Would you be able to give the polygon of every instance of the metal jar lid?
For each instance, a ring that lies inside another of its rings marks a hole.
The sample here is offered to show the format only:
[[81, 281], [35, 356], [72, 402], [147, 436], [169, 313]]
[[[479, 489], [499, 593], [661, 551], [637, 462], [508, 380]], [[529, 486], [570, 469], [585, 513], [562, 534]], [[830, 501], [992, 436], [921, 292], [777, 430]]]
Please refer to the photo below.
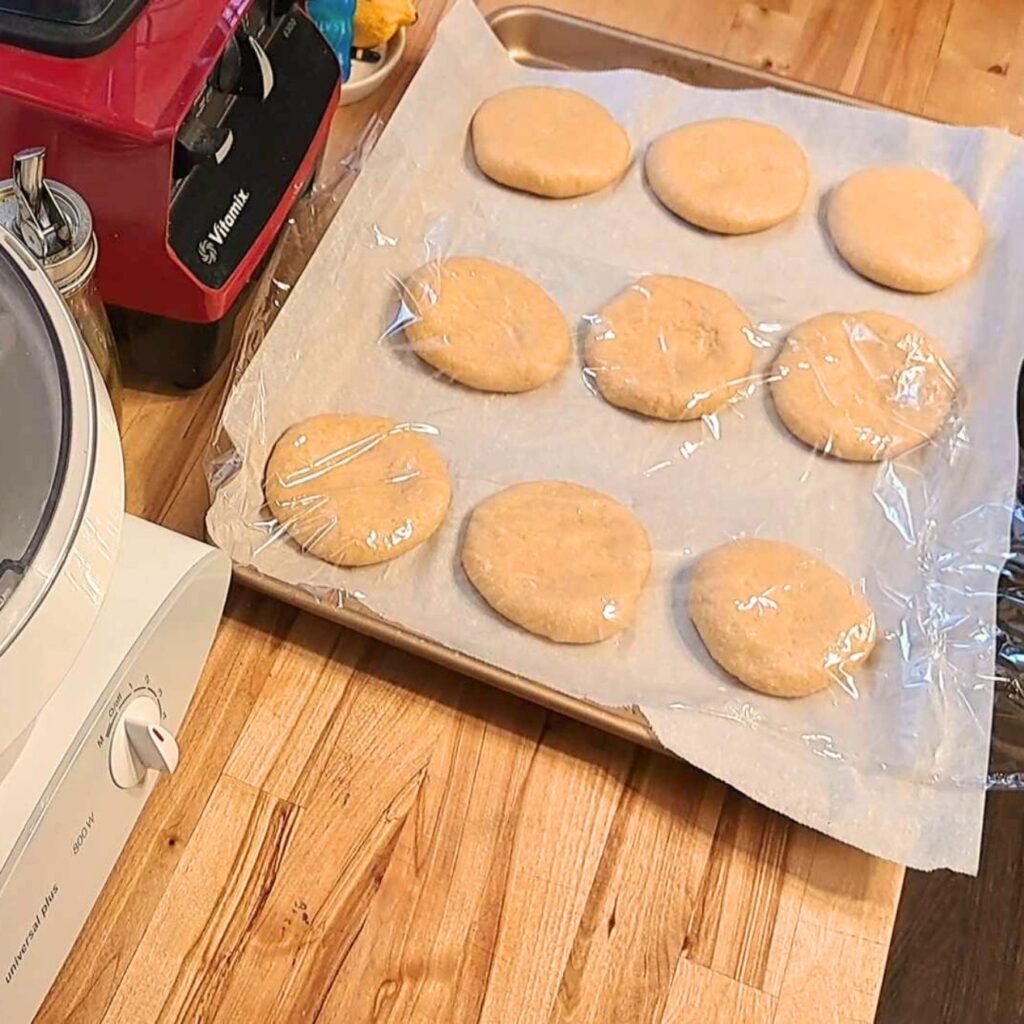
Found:
[[40, 263], [63, 295], [70, 295], [88, 281], [95, 269], [98, 253], [91, 212], [83, 198], [70, 187], [44, 177], [45, 148], [33, 147], [15, 154], [12, 178], [0, 182], [0, 225], [21, 240]]

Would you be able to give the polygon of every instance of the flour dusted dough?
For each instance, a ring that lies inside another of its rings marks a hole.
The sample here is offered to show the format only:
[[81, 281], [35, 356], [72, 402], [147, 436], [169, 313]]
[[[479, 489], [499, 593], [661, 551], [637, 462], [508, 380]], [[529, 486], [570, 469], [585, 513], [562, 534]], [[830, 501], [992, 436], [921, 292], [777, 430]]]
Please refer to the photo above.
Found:
[[828, 226], [837, 249], [850, 266], [865, 277], [892, 288], [908, 292], [927, 293], [943, 289], [966, 275], [974, 264], [984, 239], [984, 226], [980, 213], [963, 193], [949, 181], [932, 171], [914, 167], [890, 167], [864, 170], [846, 179], [836, 190], [828, 206]]
[[429, 428], [375, 416], [324, 414], [305, 420], [288, 429], [277, 442], [266, 465], [265, 492], [269, 508], [300, 547], [331, 563], [342, 566], [370, 565], [397, 557], [428, 539], [444, 520], [451, 497], [450, 476], [442, 458], [424, 434]]
[[660, 137], [649, 147], [644, 165], [648, 183], [659, 200], [671, 211], [691, 223], [719, 234], [742, 234], [756, 232], [774, 226], [794, 214], [801, 205], [808, 186], [809, 174], [805, 152], [790, 136], [775, 126], [743, 119], [712, 119], [684, 125]]
[[482, 391], [521, 392], [538, 387], [556, 376], [569, 359], [572, 342], [569, 326], [555, 302], [533, 281], [512, 268], [482, 258], [451, 258], [424, 265], [406, 282], [406, 297], [415, 318], [405, 326], [405, 334], [417, 356], [458, 382]]
[[612, 404], [653, 417], [668, 420], [691, 420], [718, 409], [749, 382], [754, 353], [748, 317], [724, 292], [688, 278], [650, 275], [639, 280], [605, 307], [591, 322], [585, 346], [585, 364], [602, 395]]
[[751, 688], [773, 696], [794, 697], [809, 695], [835, 682], [851, 691], [853, 675], [875, 645], [875, 616], [862, 594], [844, 577], [814, 555], [786, 542], [741, 539], [714, 549], [698, 560], [689, 591], [689, 613], [709, 653], [726, 671]]
[[476, 162], [485, 175], [511, 188], [553, 198], [567, 198], [596, 192], [618, 180], [629, 165], [631, 150], [628, 135], [601, 104], [582, 94], [571, 90], [548, 87], [517, 87], [501, 92], [482, 103], [472, 120], [471, 135]]
[[650, 544], [644, 527], [627, 508], [607, 495], [577, 484], [557, 481], [541, 481], [513, 485], [481, 503], [470, 515], [462, 551], [462, 563], [470, 580], [481, 595], [501, 615], [533, 633], [564, 643], [588, 643], [601, 641], [631, 626], [650, 565]]
[[829, 313], [804, 322], [791, 331], [770, 373], [771, 391], [777, 411], [790, 432], [817, 450], [848, 460], [873, 461], [895, 457], [927, 441], [938, 432], [950, 414], [957, 384], [938, 343], [917, 326], [885, 313], [863, 312], [854, 314]]

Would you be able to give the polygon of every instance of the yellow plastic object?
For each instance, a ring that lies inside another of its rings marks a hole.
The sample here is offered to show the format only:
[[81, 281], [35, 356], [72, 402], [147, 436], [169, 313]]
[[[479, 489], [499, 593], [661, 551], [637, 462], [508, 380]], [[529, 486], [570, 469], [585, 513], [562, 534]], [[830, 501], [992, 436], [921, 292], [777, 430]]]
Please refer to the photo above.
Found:
[[411, 25], [417, 20], [417, 12], [414, 0], [358, 0], [355, 12], [353, 26], [354, 30], [353, 45], [360, 48], [370, 48], [378, 46], [390, 40], [401, 27]]

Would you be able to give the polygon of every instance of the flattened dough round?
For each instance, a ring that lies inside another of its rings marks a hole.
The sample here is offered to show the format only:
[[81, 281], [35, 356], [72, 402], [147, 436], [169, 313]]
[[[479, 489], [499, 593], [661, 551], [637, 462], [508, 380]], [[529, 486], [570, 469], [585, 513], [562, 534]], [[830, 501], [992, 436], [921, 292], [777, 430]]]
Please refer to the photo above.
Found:
[[585, 363], [599, 390], [610, 403], [655, 418], [673, 421], [695, 419], [719, 408], [748, 383], [754, 356], [750, 321], [726, 293], [691, 279], [664, 275], [643, 277], [616, 298], [591, 321], [585, 345]]
[[875, 645], [875, 619], [869, 603], [851, 582], [814, 555], [789, 543], [759, 540], [742, 540], [728, 543], [705, 554], [698, 562], [689, 591], [689, 613], [709, 653], [724, 669], [748, 687], [773, 696], [798, 697], [817, 692], [833, 682], [846, 686]]
[[471, 135], [476, 162], [485, 175], [508, 187], [546, 197], [567, 198], [595, 192], [619, 180], [630, 163], [631, 151], [628, 135], [603, 106], [577, 91], [548, 87], [516, 87], [492, 96], [479, 107], [472, 120]]
[[907, 292], [926, 293], [941, 290], [968, 274], [974, 264], [984, 239], [984, 223], [978, 210], [954, 184], [932, 171], [914, 167], [889, 167], [864, 170], [846, 179], [836, 190], [828, 205], [828, 228], [838, 250], [849, 265], [864, 277], [886, 286]]
[[521, 392], [535, 388], [554, 378], [566, 364], [571, 352], [572, 340], [569, 326], [554, 300], [538, 285], [514, 269], [486, 259], [462, 257], [432, 262], [417, 270], [406, 283], [406, 297], [415, 318], [403, 328], [410, 345], [420, 358], [460, 383], [479, 390], [498, 392]]
[[558, 642], [583, 644], [601, 641], [631, 626], [650, 565], [650, 544], [644, 527], [627, 508], [603, 493], [574, 483], [555, 481], [521, 483], [501, 491], [478, 506], [469, 517], [462, 553], [462, 564], [475, 589], [501, 615], [529, 631]]
[[444, 520], [451, 498], [450, 476], [442, 457], [425, 435], [426, 427], [374, 416], [325, 414], [312, 417], [289, 428], [276, 443], [266, 467], [265, 493], [269, 508], [299, 546], [324, 560], [340, 566], [369, 565], [392, 559], [428, 540]]
[[777, 411], [788, 429], [811, 447], [836, 457], [856, 461], [876, 461], [899, 456], [933, 437], [949, 417], [957, 385], [939, 344], [917, 326], [885, 313], [863, 312], [854, 314], [832, 313], [813, 318], [792, 329], [770, 373], [771, 391]]
[[746, 234], [770, 228], [789, 217], [799, 209], [808, 187], [809, 173], [805, 152], [787, 133], [772, 125], [741, 119], [712, 119], [684, 125], [660, 137], [648, 149], [645, 162], [646, 179], [656, 196], [668, 209], [689, 222], [710, 231], [726, 234]]

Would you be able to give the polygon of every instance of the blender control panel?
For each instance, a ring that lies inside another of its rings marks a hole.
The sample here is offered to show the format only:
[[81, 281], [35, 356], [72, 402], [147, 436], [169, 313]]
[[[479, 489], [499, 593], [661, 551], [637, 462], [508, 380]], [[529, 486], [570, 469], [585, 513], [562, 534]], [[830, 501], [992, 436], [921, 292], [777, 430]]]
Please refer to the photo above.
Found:
[[248, 9], [233, 37], [229, 39], [204, 88], [180, 127], [175, 141], [173, 194], [168, 238], [176, 257], [206, 286], [219, 289], [231, 276], [277, 208], [311, 146], [340, 74], [336, 57], [316, 27], [296, 6], [268, 0], [257, 0]]

